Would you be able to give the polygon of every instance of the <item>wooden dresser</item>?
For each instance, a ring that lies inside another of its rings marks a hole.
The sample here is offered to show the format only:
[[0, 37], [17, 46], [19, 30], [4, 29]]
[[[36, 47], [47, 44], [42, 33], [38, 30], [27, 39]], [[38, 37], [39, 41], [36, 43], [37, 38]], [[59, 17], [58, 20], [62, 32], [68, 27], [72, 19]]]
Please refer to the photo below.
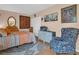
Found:
[[5, 30], [7, 33], [8, 34], [12, 33], [13, 32], [19, 31], [17, 27], [15, 26], [7, 26]]

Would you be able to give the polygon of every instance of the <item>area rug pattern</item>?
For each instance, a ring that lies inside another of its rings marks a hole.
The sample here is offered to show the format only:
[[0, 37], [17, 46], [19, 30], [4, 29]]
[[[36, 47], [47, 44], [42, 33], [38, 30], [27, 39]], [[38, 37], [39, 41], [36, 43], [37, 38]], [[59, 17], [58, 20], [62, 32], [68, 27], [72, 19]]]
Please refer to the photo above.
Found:
[[36, 44], [25, 44], [21, 46], [15, 47], [2, 51], [0, 51], [0, 55], [35, 55], [41, 51], [42, 49], [46, 49], [46, 46], [43, 44], [38, 43]]

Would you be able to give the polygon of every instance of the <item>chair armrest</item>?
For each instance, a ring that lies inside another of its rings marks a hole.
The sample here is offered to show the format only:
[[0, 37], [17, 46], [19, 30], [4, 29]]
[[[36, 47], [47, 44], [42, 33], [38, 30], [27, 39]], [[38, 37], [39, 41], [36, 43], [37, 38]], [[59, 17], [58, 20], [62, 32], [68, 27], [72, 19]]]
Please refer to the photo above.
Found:
[[66, 41], [62, 41], [64, 40], [60, 37], [54, 37], [50, 42], [50, 48], [53, 48], [53, 46], [61, 46], [59, 45], [64, 46], [69, 44], [70, 43]]
[[61, 41], [61, 37], [55, 37], [53, 36], [51, 41], [49, 42], [51, 43], [59, 41]]
[[57, 44], [63, 44], [61, 45], [69, 44], [69, 42], [67, 41], [63, 41], [63, 38], [57, 37], [55, 38], [55, 42], [57, 42]]
[[59, 43], [63, 44], [61, 45], [66, 45], [70, 43], [66, 41], [59, 41]]
[[58, 45], [59, 41], [61, 41], [61, 37], [52, 37], [52, 40], [50, 42], [50, 48], [51, 48], [56, 45]]

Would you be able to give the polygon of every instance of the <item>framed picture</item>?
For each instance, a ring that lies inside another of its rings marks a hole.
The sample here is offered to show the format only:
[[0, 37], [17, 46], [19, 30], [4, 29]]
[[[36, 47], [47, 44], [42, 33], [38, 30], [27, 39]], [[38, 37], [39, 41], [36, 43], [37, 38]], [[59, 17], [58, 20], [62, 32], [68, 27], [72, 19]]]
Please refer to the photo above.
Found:
[[61, 22], [64, 23], [76, 23], [77, 21], [77, 15], [76, 17], [77, 11], [77, 5], [74, 5], [64, 8], [61, 9]]
[[44, 16], [44, 21], [46, 22], [53, 21], [57, 21], [58, 19], [58, 13], [57, 12]]
[[20, 15], [19, 23], [20, 22], [19, 24], [20, 28], [21, 29], [25, 29], [30, 28], [30, 17], [26, 16], [24, 16]]

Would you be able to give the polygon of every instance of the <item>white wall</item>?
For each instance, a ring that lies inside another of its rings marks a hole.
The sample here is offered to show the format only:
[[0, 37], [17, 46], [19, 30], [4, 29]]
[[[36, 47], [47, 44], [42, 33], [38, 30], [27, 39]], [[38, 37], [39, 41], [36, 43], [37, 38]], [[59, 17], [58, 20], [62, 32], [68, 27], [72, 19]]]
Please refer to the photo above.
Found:
[[61, 28], [66, 27], [70, 27], [79, 28], [79, 3], [77, 6], [77, 23], [61, 23], [61, 9], [72, 5], [70, 4], [57, 4], [49, 8], [44, 10], [37, 13], [36, 13], [40, 18], [40, 16], [44, 16], [49, 14], [57, 12], [58, 14], [58, 21], [56, 21], [46, 22], [42, 21], [42, 25], [45, 26], [47, 26], [50, 31], [55, 31], [56, 32], [56, 36], [57, 36], [61, 37]]
[[4, 27], [5, 28], [8, 24], [7, 23], [8, 17], [12, 16], [15, 17], [16, 21], [16, 25], [19, 29], [19, 14], [12, 12], [0, 10], [0, 25]]
[[[11, 16], [15, 17], [16, 21], [16, 26], [19, 28], [19, 16], [23, 14], [21, 14], [17, 13], [8, 11], [0, 10], [0, 27], [4, 28], [8, 25], [7, 22], [8, 18]], [[24, 30], [28, 31], [28, 29], [19, 29], [21, 31], [26, 31]], [[24, 16], [26, 16], [25, 14]]]
[[35, 17], [37, 18], [32, 18], [31, 21], [31, 25], [33, 28], [33, 30], [34, 34], [38, 36], [38, 33], [40, 29], [41, 23], [41, 17]]

